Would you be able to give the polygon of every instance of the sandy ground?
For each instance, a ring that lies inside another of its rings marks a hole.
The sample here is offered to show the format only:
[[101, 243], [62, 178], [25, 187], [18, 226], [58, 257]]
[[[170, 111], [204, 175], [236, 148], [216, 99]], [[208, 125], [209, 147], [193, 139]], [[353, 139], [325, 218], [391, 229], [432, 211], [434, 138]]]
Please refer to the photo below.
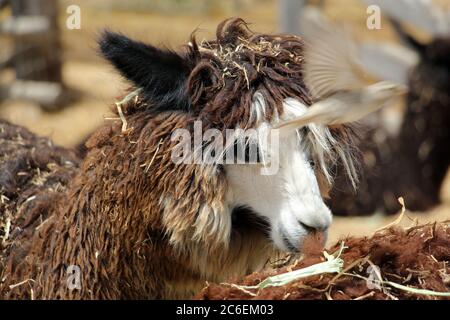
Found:
[[[218, 8], [202, 13], [187, 13], [181, 12], [161, 13], [119, 12], [109, 9], [107, 0], [95, 2], [83, 0], [73, 2], [80, 5], [82, 12], [82, 30], [70, 30], [61, 27], [64, 54], [63, 76], [65, 84], [69, 87], [75, 100], [59, 112], [49, 113], [43, 111], [35, 104], [22, 101], [5, 101], [0, 104], [0, 117], [21, 125], [40, 135], [48, 136], [58, 144], [70, 147], [75, 146], [105, 121], [115, 97], [119, 96], [128, 85], [118, 77], [116, 73], [99, 58], [96, 52], [95, 39], [101, 29], [108, 27], [155, 44], [163, 43], [173, 48], [188, 41], [190, 33], [196, 28], [201, 28], [197, 37], [212, 37], [216, 24], [226, 17], [238, 15], [253, 23], [253, 29], [263, 32], [275, 32], [277, 28], [277, 18], [275, 1], [265, 0], [259, 2], [257, 6], [251, 5], [255, 0], [242, 1], [246, 5], [238, 11], [229, 7]], [[351, 26], [354, 34], [360, 38], [388, 41], [397, 41], [387, 25], [382, 30], [370, 31], [360, 26], [365, 25], [366, 12], [355, 0], [331, 0], [324, 11], [335, 21], [344, 21]], [[392, 221], [396, 218], [376, 215], [371, 217], [356, 217], [348, 218], [336, 217], [330, 232], [329, 243], [347, 235], [369, 235], [379, 228]], [[417, 218], [420, 222], [450, 220], [450, 172], [442, 191], [442, 197], [444, 204], [426, 213], [407, 213], [413, 219]], [[65, 5], [73, 3], [63, 0], [61, 4], [61, 25], [65, 25]], [[402, 223], [412, 223], [406, 217]]]
[[[339, 240], [348, 236], [370, 236], [377, 230], [395, 221], [399, 215], [387, 217], [382, 215], [372, 215], [374, 216], [362, 217], [335, 217], [329, 232], [328, 244], [332, 244]], [[446, 202], [427, 212], [412, 212], [406, 211], [405, 215], [398, 225], [400, 226], [409, 227], [414, 225], [417, 223], [422, 224], [445, 221], [450, 219], [450, 202]], [[447, 180], [446, 184], [450, 186], [450, 181]]]
[[0, 117], [24, 126], [36, 133], [50, 138], [60, 145], [71, 147], [76, 145], [104, 122], [104, 118], [110, 114], [109, 109], [113, 103], [115, 97], [120, 95], [127, 86], [110, 67], [102, 63], [90, 63], [74, 61], [64, 63], [63, 72], [64, 82], [71, 90], [75, 96], [76, 101], [67, 106], [62, 111], [47, 113], [34, 103], [21, 101], [7, 101], [0, 105]]

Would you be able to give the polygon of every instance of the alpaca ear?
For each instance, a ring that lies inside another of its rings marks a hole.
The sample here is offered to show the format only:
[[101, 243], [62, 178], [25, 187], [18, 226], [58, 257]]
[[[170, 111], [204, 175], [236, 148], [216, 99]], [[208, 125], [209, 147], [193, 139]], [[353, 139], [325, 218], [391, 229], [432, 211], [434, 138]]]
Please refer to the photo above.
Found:
[[153, 107], [164, 109], [178, 109], [187, 110], [190, 104], [187, 92], [187, 78], [191, 69], [187, 60], [173, 51], [160, 49], [144, 43], [130, 39], [123, 35], [105, 30], [98, 41], [101, 53], [123, 76], [134, 83], [136, 87], [141, 88], [144, 98], [148, 100]]

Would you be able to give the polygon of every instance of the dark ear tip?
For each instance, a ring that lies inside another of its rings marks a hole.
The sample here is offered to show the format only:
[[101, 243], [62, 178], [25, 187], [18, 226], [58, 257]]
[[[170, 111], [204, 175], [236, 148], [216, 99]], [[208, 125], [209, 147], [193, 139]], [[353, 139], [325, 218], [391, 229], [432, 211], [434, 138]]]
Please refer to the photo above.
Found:
[[188, 98], [185, 93], [185, 85], [190, 68], [184, 57], [172, 51], [157, 48], [139, 41], [133, 40], [119, 33], [113, 32], [109, 30], [103, 30], [99, 35], [97, 39], [99, 54], [118, 70], [122, 76], [134, 83], [135, 87], [144, 89], [144, 96], [154, 105], [174, 106], [181, 107], [188, 103]]
[[106, 57], [108, 57], [112, 50], [122, 47], [123, 44], [127, 42], [128, 38], [121, 34], [105, 29], [106, 30], [103, 30], [98, 38], [97, 42], [99, 46], [99, 48], [102, 54]]

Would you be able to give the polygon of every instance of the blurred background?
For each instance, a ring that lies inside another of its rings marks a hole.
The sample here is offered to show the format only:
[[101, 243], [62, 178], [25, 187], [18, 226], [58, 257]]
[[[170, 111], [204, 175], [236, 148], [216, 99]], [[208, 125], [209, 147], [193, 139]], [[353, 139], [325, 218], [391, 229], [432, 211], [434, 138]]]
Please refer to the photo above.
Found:
[[[122, 32], [133, 38], [154, 44], [174, 48], [187, 43], [192, 32], [197, 29], [197, 38], [213, 38], [217, 24], [230, 16], [240, 16], [250, 23], [252, 30], [265, 33], [288, 32], [308, 36], [312, 25], [317, 22], [317, 16], [342, 27], [357, 41], [363, 66], [373, 79], [398, 81], [410, 85], [410, 93], [404, 98], [363, 122], [364, 130], [360, 147], [362, 151], [362, 183], [356, 194], [344, 179], [338, 178], [329, 203], [337, 217], [331, 231], [330, 242], [346, 234], [362, 235], [368, 234], [393, 220], [400, 207], [396, 197], [404, 196], [410, 219], [406, 218], [402, 223], [411, 224], [415, 218], [422, 222], [450, 219], [450, 28], [450, 0], [377, 0], [372, 1], [356, 0], [151, 0], [0, 0], [0, 118], [25, 127], [37, 134], [51, 138], [55, 143], [67, 147], [78, 147], [110, 115], [109, 108], [128, 86], [97, 53], [96, 38], [104, 28]], [[368, 19], [377, 13], [380, 8], [380, 20], [369, 28]]]

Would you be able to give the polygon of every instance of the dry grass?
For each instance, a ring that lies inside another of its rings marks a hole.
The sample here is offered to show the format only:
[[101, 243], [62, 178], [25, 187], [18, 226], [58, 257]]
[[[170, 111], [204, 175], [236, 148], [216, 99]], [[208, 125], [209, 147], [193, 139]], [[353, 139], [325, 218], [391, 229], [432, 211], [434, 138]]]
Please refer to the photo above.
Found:
[[297, 262], [281, 268], [270, 268], [250, 275], [238, 281], [224, 284], [208, 284], [196, 297], [200, 299], [290, 299], [298, 300], [309, 299], [351, 299], [355, 300], [370, 299], [390, 299], [394, 300], [405, 299], [446, 299], [450, 297], [449, 276], [449, 265], [450, 221], [403, 228], [397, 225], [386, 228], [369, 237], [344, 239], [345, 247], [340, 243], [331, 247], [331, 252], [338, 251], [335, 255], [324, 254], [327, 261], [317, 253], [312, 252], [306, 253]]

